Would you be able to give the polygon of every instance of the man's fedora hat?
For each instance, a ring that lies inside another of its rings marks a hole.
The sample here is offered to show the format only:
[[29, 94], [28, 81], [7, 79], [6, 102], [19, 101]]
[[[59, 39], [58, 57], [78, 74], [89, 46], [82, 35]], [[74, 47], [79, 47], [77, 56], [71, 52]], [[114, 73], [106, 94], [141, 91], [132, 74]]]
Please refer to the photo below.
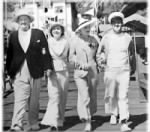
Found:
[[29, 10], [25, 9], [20, 9], [16, 14], [14, 20], [14, 21], [18, 23], [19, 17], [22, 16], [28, 16], [30, 18], [30, 22], [33, 22], [34, 21], [34, 17], [30, 14]]

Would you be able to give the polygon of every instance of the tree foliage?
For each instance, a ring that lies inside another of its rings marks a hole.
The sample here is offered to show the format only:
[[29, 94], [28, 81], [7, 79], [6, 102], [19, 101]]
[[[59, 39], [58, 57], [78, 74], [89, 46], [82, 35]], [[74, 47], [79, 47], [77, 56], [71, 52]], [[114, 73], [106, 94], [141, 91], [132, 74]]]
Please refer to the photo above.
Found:
[[116, 11], [120, 11], [122, 8], [124, 4], [124, 2], [120, 0], [121, 1], [117, 1], [111, 0], [113, 1], [107, 0], [108, 1], [97, 0], [97, 8], [98, 8], [97, 12], [97, 16], [98, 18], [104, 16], [102, 15], [107, 15], [111, 13], [112, 12]]
[[82, 14], [84, 12], [92, 8], [94, 8], [94, 0], [82, 0], [81, 2], [77, 2], [76, 5], [77, 12]]

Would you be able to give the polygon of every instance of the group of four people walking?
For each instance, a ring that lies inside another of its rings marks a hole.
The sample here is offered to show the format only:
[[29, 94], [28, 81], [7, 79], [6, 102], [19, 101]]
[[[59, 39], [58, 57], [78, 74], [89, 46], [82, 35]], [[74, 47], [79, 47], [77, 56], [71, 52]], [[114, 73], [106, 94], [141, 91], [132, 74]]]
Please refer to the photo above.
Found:
[[75, 83], [78, 89], [77, 109], [79, 117], [85, 124], [85, 131], [91, 131], [92, 129], [91, 118], [97, 110], [97, 98], [96, 91], [98, 84], [98, 67], [102, 67], [102, 63], [105, 63], [105, 68], [104, 81], [106, 89], [105, 94], [105, 108], [107, 113], [111, 114], [110, 124], [116, 124], [118, 114], [120, 115], [121, 131], [128, 131], [132, 130], [128, 127], [127, 122], [129, 118], [128, 101], [128, 94], [130, 71], [131, 71], [130, 64], [130, 59], [134, 59], [134, 49], [131, 42], [133, 42], [129, 34], [120, 32], [123, 22], [123, 14], [119, 12], [112, 13], [109, 17], [109, 21], [112, 25], [112, 30], [103, 37], [100, 44], [90, 33], [90, 29], [93, 24], [93, 21], [85, 21], [79, 25], [74, 34], [66, 36], [64, 26], [58, 23], [53, 24], [49, 32], [49, 37], [47, 41], [43, 32], [38, 29], [31, 29], [30, 24], [34, 19], [24, 8], [16, 14], [15, 20], [19, 25], [19, 29], [11, 34], [9, 40], [9, 46], [7, 54], [6, 66], [8, 73], [13, 81], [14, 91], [14, 110], [11, 128], [11, 131], [19, 131], [23, 130], [23, 119], [26, 109], [27, 103], [29, 111], [28, 115], [30, 130], [39, 130], [40, 126], [38, 121], [39, 107], [39, 99], [41, 84], [41, 79], [45, 73], [48, 78], [48, 86], [47, 84], [49, 99], [46, 111], [40, 124], [46, 125], [50, 127], [50, 131], [58, 131], [58, 127], [63, 127], [65, 119], [65, 110], [67, 99], [67, 94], [69, 86], [69, 77], [68, 68], [69, 64], [74, 64], [74, 77]]

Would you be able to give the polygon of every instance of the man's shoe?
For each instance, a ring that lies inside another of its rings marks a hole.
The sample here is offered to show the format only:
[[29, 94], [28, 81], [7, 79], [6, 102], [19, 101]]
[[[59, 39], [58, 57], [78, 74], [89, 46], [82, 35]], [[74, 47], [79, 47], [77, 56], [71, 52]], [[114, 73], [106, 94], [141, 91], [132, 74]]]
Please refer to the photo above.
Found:
[[110, 122], [111, 125], [116, 125], [117, 123], [117, 117], [115, 115], [111, 115]]
[[48, 132], [58, 132], [58, 128], [54, 126], [50, 126], [50, 131]]
[[24, 130], [22, 129], [24, 128], [18, 125], [13, 125], [15, 126], [8, 131], [11, 132], [23, 132]]
[[86, 122], [85, 125], [84, 131], [87, 132], [91, 132], [92, 129], [91, 122]]
[[121, 126], [121, 132], [131, 132], [131, 127], [130, 129], [126, 123], [123, 123]]

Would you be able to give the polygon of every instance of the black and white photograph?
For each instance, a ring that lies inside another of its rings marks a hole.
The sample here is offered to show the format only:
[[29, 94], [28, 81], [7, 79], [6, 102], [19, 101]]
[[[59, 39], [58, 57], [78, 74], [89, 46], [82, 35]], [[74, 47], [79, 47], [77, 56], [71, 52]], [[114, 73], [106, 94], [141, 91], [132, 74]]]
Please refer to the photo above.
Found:
[[148, 88], [148, 69], [149, 63], [148, 58], [149, 46], [148, 42], [149, 38], [148, 33], [148, 0], [3, 0], [2, 2], [2, 45], [2, 84], [1, 88], [2, 98], [2, 132], [149, 132], [148, 107], [149, 103]]

